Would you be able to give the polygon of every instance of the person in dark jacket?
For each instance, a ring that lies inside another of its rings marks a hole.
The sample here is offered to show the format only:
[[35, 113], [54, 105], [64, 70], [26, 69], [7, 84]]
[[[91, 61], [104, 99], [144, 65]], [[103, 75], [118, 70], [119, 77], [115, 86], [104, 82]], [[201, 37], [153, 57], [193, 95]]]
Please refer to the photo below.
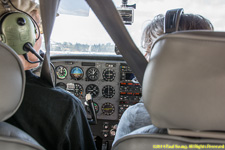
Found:
[[[34, 74], [29, 70], [36, 67], [40, 64], [36, 63], [32, 64], [25, 59], [23, 55], [18, 55], [20, 58], [23, 64], [26, 76], [26, 84], [24, 96], [23, 101], [21, 105], [15, 114], [5, 121], [23, 130], [35, 139], [41, 145], [48, 150], [95, 150], [96, 148], [92, 133], [89, 124], [87, 120], [85, 111], [83, 106], [81, 102], [78, 98], [64, 90], [60, 88], [53, 87], [39, 77]], [[37, 23], [38, 26], [41, 26], [41, 20], [38, 5], [34, 1], [30, 0], [11, 0], [14, 5], [19, 9], [31, 15]], [[33, 46], [37, 53], [39, 53], [42, 41], [41, 36]], [[29, 52], [27, 53], [29, 61], [38, 61], [38, 58], [34, 55]], [[4, 12], [4, 8], [2, 5], [0, 8], [0, 13], [3, 14]], [[14, 10], [13, 8], [10, 9]]]

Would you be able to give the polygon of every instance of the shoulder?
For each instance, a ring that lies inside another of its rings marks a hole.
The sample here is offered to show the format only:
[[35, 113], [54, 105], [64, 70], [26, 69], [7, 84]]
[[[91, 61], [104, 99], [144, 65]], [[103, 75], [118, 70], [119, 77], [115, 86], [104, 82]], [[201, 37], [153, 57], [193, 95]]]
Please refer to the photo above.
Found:
[[135, 116], [143, 112], [147, 112], [146, 107], [145, 109], [144, 103], [138, 103], [132, 106], [129, 106], [124, 113], [125, 114], [129, 114], [129, 116], [135, 115]]
[[134, 130], [141, 127], [151, 124], [152, 124], [150, 116], [143, 103], [138, 103], [134, 105], [129, 107], [124, 113], [122, 116], [119, 124], [125, 124], [131, 128], [133, 130]]
[[83, 107], [81, 100], [69, 92], [59, 87], [51, 87], [53, 88], [49, 88], [45, 89], [47, 88], [44, 89], [47, 90], [50, 95], [51, 92], [52, 97], [53, 97], [58, 100], [55, 101], [62, 101], [63, 103], [67, 103], [74, 107]]
[[135, 123], [136, 119], [140, 116], [138, 115], [143, 115], [143, 114], [139, 112], [145, 111], [144, 104], [142, 103], [138, 103], [132, 106], [129, 106], [124, 112], [122, 116], [119, 124], [121, 125], [122, 123], [124, 127], [124, 124], [126, 124], [126, 126], [131, 126], [131, 124]]
[[49, 84], [40, 78], [34, 75], [30, 75], [27, 79], [26, 82], [25, 95], [25, 99], [32, 99], [33, 103], [35, 103], [35, 101], [40, 101], [46, 104], [50, 104], [53, 106], [60, 106], [61, 104], [61, 107], [65, 106], [69, 108], [74, 107], [83, 107], [81, 100], [80, 100], [72, 94], [69, 92], [59, 87], [53, 87]]
[[133, 131], [134, 132], [129, 133], [129, 135], [142, 134], [154, 134], [156, 133], [161, 134], [168, 134], [167, 131], [167, 129], [163, 128], [159, 128], [153, 125], [149, 125], [145, 126]]

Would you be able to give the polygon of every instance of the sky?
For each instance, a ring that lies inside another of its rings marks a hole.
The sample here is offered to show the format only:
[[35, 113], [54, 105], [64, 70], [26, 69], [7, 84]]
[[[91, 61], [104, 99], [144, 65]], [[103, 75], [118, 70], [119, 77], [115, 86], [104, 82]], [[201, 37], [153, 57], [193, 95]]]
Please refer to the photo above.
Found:
[[[189, 13], [200, 14], [210, 20], [214, 26], [216, 31], [225, 31], [225, 23], [224, 18], [225, 14], [224, 10], [225, 6], [225, 0], [128, 0], [128, 4], [134, 4], [135, 2], [137, 8], [134, 11], [134, 22], [131, 26], [126, 26], [136, 44], [139, 46], [140, 45], [141, 35], [145, 26], [146, 26], [153, 17], [160, 13], [165, 14], [167, 10], [177, 8], [184, 8], [184, 13]], [[85, 10], [89, 10], [89, 13], [84, 12], [90, 16], [84, 18], [84, 15], [80, 16], [66, 15], [61, 14], [56, 19], [51, 39], [52, 42], [66, 42], [75, 43], [90, 44], [109, 43], [113, 43], [111, 39], [105, 30], [92, 11], [92, 10], [84, 6]], [[121, 3], [121, 0], [114, 0], [116, 7], [120, 7]], [[75, 0], [81, 2], [83, 0]], [[86, 5], [84, 0], [84, 5]]]

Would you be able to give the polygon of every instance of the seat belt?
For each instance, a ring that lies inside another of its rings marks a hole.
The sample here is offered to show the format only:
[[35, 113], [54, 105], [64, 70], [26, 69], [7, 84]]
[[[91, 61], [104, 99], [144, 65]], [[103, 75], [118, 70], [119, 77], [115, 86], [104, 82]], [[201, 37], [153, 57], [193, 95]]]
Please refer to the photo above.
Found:
[[141, 85], [142, 85], [143, 78], [146, 66], [147, 66], [147, 60], [145, 59], [143, 55], [136, 46], [129, 34], [122, 21], [121, 17], [120, 17], [118, 12], [113, 3], [112, 0], [86, 0], [89, 5], [100, 21], [118, 48], [123, 57], [135, 75]]

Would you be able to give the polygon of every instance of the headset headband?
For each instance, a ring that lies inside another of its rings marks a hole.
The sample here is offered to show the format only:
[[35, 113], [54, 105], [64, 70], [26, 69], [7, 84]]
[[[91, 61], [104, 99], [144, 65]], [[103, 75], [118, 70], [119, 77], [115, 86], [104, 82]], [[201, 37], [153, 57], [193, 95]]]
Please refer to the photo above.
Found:
[[178, 31], [178, 30], [180, 19], [181, 14], [185, 13], [184, 12], [183, 8], [177, 8], [179, 9], [175, 9], [169, 10], [167, 11], [164, 19], [164, 33], [171, 33], [177, 31]]

